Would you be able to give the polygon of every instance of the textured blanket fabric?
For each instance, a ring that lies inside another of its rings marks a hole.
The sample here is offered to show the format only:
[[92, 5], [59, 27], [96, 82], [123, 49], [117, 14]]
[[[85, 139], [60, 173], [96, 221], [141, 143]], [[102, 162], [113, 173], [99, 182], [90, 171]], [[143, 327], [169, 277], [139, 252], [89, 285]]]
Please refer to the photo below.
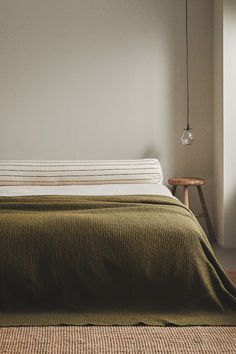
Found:
[[85, 197], [38, 196], [34, 197], [0, 197], [0, 325], [48, 325], [69, 324], [82, 325], [86, 324], [109, 325], [115, 324], [128, 325], [135, 324], [164, 325], [236, 325], [236, 290], [219, 265], [204, 233], [192, 213], [178, 201], [168, 197], [151, 196]]

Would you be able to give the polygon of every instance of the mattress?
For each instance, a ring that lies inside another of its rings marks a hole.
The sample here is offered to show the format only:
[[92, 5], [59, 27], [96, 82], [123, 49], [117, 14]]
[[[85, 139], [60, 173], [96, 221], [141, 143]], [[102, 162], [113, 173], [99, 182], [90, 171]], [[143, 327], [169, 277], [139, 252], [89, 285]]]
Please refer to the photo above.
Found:
[[76, 195], [74, 196], [83, 195], [105, 196], [114, 195], [156, 195], [173, 197], [169, 189], [165, 186], [161, 184], [108, 184], [104, 185], [82, 185], [60, 186], [0, 186], [0, 196], [13, 196], [48, 195]]

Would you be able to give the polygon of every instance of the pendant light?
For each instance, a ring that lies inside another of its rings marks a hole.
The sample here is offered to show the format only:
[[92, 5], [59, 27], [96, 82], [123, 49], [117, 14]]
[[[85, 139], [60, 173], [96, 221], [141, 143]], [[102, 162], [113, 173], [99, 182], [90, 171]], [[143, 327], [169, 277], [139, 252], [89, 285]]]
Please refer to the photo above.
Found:
[[188, 28], [188, 0], [186, 0], [186, 7], [185, 5], [186, 14], [185, 18], [186, 22], [186, 28], [185, 26], [186, 34], [186, 89], [187, 93], [186, 102], [186, 110], [187, 116], [186, 123], [186, 127], [183, 132], [181, 139], [183, 145], [190, 145], [192, 144], [194, 140], [192, 132], [192, 128], [190, 127], [189, 110], [189, 47]]

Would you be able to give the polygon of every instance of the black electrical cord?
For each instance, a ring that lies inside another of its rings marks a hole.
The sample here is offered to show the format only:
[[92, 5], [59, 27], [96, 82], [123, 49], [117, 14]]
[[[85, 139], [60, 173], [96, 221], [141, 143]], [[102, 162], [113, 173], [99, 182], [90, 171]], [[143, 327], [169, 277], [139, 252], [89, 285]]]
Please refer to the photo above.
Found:
[[189, 117], [189, 47], [188, 22], [188, 0], [186, 0], [186, 14], [185, 18], [186, 22], [186, 83], [187, 99], [186, 103], [187, 117], [187, 130], [191, 129], [190, 128]]

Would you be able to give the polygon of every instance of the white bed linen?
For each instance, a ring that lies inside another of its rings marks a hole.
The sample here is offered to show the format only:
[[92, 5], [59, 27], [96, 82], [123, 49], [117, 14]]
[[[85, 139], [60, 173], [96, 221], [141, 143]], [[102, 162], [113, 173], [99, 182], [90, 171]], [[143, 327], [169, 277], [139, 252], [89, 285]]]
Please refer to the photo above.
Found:
[[165, 186], [161, 184], [112, 184], [108, 185], [84, 185], [62, 186], [0, 186], [0, 196], [15, 196], [50, 195], [95, 195], [99, 196], [106, 195], [161, 195], [166, 196], [173, 197], [169, 189]]

